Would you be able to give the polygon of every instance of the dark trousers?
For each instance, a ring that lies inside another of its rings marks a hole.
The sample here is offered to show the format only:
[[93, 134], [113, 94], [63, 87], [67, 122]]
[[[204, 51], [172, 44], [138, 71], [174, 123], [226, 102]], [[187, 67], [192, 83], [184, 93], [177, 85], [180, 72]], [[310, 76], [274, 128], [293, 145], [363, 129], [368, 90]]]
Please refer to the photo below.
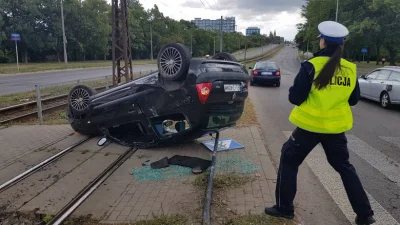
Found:
[[283, 146], [280, 161], [276, 189], [276, 200], [278, 208], [281, 212], [290, 213], [294, 212], [293, 202], [296, 194], [296, 189], [298, 168], [306, 157], [317, 144], [321, 143], [325, 152], [329, 163], [340, 175], [345, 189], [353, 209], [357, 215], [363, 217], [373, 215], [369, 200], [363, 188], [355, 169], [349, 161], [349, 154], [347, 146], [347, 139], [344, 133], [338, 134], [324, 134], [314, 133], [298, 128], [297, 127], [287, 142]]

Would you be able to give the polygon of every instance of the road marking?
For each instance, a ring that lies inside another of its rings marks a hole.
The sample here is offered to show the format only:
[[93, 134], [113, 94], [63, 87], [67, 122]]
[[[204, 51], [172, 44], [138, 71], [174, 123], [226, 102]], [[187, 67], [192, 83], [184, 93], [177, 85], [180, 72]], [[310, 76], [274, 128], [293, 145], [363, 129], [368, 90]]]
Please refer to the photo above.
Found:
[[400, 187], [400, 164], [393, 160], [385, 154], [374, 148], [365, 142], [353, 135], [347, 135], [348, 141], [348, 147], [355, 153], [360, 157], [366, 161], [373, 167], [388, 178], [390, 180]]
[[[340, 176], [329, 164], [326, 159], [326, 157], [321, 145], [317, 145], [313, 151], [309, 154], [305, 160], [313, 172], [318, 178], [338, 206], [349, 221], [353, 224], [356, 216], [351, 206], [343, 186]], [[367, 192], [368, 197], [375, 214], [375, 219], [377, 220], [376, 225], [400, 225], [373, 197]], [[284, 131], [284, 134], [289, 138], [292, 132], [290, 131]]]
[[386, 137], [380, 136], [380, 138], [390, 143], [395, 145], [400, 148], [400, 138], [398, 137]]

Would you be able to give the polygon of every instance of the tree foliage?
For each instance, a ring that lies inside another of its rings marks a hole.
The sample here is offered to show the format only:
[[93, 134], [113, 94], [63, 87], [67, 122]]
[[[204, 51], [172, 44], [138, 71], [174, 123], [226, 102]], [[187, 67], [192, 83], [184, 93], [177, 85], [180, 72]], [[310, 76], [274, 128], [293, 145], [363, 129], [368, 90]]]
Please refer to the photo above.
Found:
[[[22, 39], [19, 44], [20, 58], [25, 61], [61, 61], [63, 57], [63, 42], [61, 20], [61, 7], [60, 0], [0, 0], [0, 49], [2, 62], [9, 61], [14, 57], [9, 55], [14, 51], [14, 43], [10, 41], [10, 33], [19, 33]], [[139, 59], [150, 58], [151, 40], [151, 30], [152, 34], [154, 59], [163, 45], [172, 42], [180, 42], [193, 50], [193, 56], [202, 56], [214, 53], [214, 42], [216, 53], [220, 48], [220, 32], [216, 31], [201, 30], [189, 21], [182, 20], [177, 21], [163, 15], [155, 4], [150, 10], [145, 10], [138, 0], [127, 0], [128, 28], [132, 51], [132, 59]], [[68, 60], [85, 60], [111, 58], [111, 5], [105, 0], [63, 0], [65, 28]], [[232, 52], [246, 47], [250, 48], [268, 44], [272, 42], [283, 42], [282, 38], [273, 35], [269, 37], [257, 34], [246, 37], [239, 33], [223, 33], [223, 51]]]
[[[369, 49], [365, 59], [378, 61], [383, 57], [390, 58], [391, 65], [395, 64], [397, 55], [400, 50], [400, 1], [396, 0], [341, 0], [339, 3], [339, 12], [338, 21], [349, 28], [350, 34], [346, 40], [344, 57], [354, 60], [358, 60], [362, 59], [361, 49], [365, 48]], [[319, 48], [318, 40], [315, 38], [318, 34], [317, 26], [320, 22], [328, 20], [335, 20], [336, 10], [336, 1], [308, 0], [302, 8], [302, 16], [306, 19], [306, 23], [297, 25], [298, 32], [295, 38], [295, 40], [301, 50], [305, 51], [308, 45], [310, 50], [315, 51]]]

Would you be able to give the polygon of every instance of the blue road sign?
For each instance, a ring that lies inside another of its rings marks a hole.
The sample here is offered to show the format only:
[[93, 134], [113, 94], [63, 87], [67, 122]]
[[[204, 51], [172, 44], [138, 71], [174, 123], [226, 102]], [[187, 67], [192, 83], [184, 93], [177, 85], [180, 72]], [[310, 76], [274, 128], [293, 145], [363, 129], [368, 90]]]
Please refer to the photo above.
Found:
[[362, 48], [361, 51], [364, 55], [365, 54], [368, 52], [368, 49], [366, 48]]
[[12, 33], [11, 36], [11, 40], [14, 41], [20, 41], [21, 40], [20, 35], [16, 33]]
[[[245, 147], [232, 139], [228, 138], [224, 138], [226, 139], [220, 139], [218, 144], [218, 148], [217, 151], [221, 151], [235, 149], [240, 149]], [[204, 141], [201, 143], [209, 149], [209, 150], [213, 151], [215, 141], [213, 140], [207, 140], [209, 141]]]

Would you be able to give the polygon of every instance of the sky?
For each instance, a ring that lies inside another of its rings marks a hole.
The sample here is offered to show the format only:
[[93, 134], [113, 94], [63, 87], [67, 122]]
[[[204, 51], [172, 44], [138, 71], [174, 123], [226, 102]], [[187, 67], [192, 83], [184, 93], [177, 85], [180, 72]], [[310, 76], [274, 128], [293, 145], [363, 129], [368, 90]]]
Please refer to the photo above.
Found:
[[216, 19], [222, 16], [234, 16], [236, 20], [237, 29], [244, 34], [247, 27], [259, 27], [262, 34], [269, 34], [269, 32], [276, 30], [276, 35], [285, 37], [285, 40], [293, 40], [297, 32], [295, 25], [304, 21], [300, 14], [301, 5], [306, 1], [302, 0], [171, 0], [139, 0], [145, 9], [152, 8], [156, 4], [164, 15], [177, 20], [183, 19], [191, 21], [196, 17], [204, 19]]

